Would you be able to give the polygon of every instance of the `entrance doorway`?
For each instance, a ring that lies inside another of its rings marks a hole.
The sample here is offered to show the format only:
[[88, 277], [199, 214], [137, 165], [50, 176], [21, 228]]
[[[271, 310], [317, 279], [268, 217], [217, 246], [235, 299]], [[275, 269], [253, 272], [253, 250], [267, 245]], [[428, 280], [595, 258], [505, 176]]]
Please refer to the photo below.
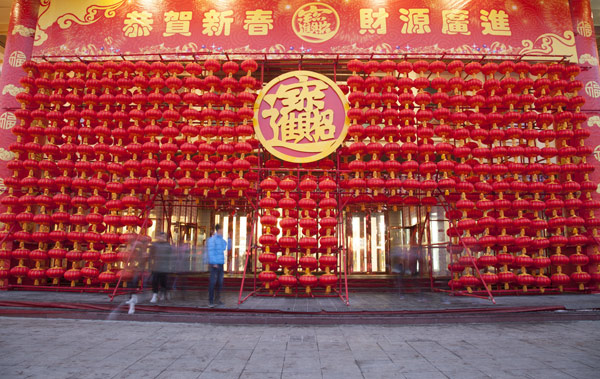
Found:
[[228, 243], [228, 247], [225, 253], [224, 271], [229, 274], [239, 274], [243, 273], [248, 243], [250, 235], [248, 215], [242, 212], [238, 213], [219, 211], [199, 207], [191, 201], [185, 201], [173, 203], [158, 201], [150, 216], [154, 225], [149, 229], [150, 235], [154, 236], [156, 232], [165, 232], [169, 236], [177, 255], [177, 272], [201, 273], [208, 271], [206, 246], [207, 240], [212, 234], [217, 223], [222, 226], [223, 236]]
[[208, 271], [204, 262], [204, 252], [207, 238], [210, 236], [211, 224], [211, 211], [197, 206], [193, 201], [189, 200], [174, 202], [169, 202], [157, 201], [155, 206], [149, 215], [153, 225], [149, 229], [150, 235], [154, 236], [156, 232], [162, 232], [166, 233], [173, 246], [176, 255], [173, 260], [174, 262], [174, 270], [181, 273], [190, 273], [203, 272]]
[[248, 246], [248, 241], [251, 232], [249, 229], [248, 216], [245, 214], [217, 212], [214, 218], [215, 222], [221, 225], [223, 232], [223, 237], [227, 242], [227, 249], [225, 253], [225, 260], [224, 269], [225, 273], [234, 274], [243, 274]]
[[[378, 212], [344, 212], [343, 233], [348, 251], [347, 262], [347, 274], [353, 276], [385, 276], [402, 274], [404, 278], [426, 279], [432, 276], [436, 278], [450, 277], [447, 268], [449, 261], [445, 246], [449, 242], [446, 233], [449, 226], [448, 221], [444, 219], [444, 211], [442, 207], [433, 207], [428, 211], [426, 207], [410, 206]], [[163, 204], [159, 201], [151, 214], [153, 225], [150, 231], [151, 235], [161, 230], [170, 235], [172, 243], [177, 247], [178, 270], [182, 272], [201, 273], [209, 271], [205, 261], [206, 241], [212, 233], [215, 224], [219, 223], [223, 229], [223, 237], [228, 241], [224, 269], [228, 275], [243, 275], [248, 245], [251, 240], [252, 219], [247, 213], [219, 211], [199, 207], [190, 201]], [[257, 219], [257, 238], [261, 235], [261, 225]], [[249, 262], [248, 273], [253, 271], [253, 262]]]
[[435, 276], [448, 276], [447, 266], [448, 260], [444, 245], [449, 241], [445, 233], [448, 227], [448, 221], [444, 219], [444, 212], [442, 207], [433, 207], [428, 211], [426, 207], [409, 206], [383, 212], [346, 212], [344, 226], [348, 249], [348, 275], [355, 275], [396, 275], [400, 273], [406, 278], [428, 278], [431, 274]]

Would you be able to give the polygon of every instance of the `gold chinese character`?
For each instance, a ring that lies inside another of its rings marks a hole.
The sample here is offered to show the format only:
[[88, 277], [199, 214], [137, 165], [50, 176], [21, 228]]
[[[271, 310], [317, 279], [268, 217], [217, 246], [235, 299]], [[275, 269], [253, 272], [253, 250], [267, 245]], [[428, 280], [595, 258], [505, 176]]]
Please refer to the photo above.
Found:
[[588, 81], [585, 86], [585, 91], [587, 95], [593, 98], [597, 98], [600, 97], [600, 85], [595, 81]]
[[166, 30], [163, 34], [164, 37], [172, 36], [176, 34], [180, 34], [186, 36], [191, 36], [190, 27], [190, 22], [192, 18], [192, 12], [190, 11], [174, 12], [176, 11], [169, 11], [164, 14], [165, 18], [166, 26]]
[[148, 36], [152, 28], [153, 21], [152, 14], [146, 11], [138, 12], [139, 11], [134, 11], [126, 14], [126, 18], [124, 21], [124, 26], [122, 30], [124, 31], [126, 36], [133, 38], [133, 37]]
[[233, 20], [232, 16], [233, 14], [233, 10], [229, 10], [221, 12], [212, 9], [209, 11], [204, 13], [204, 17], [202, 22], [203, 28], [202, 34], [205, 34], [209, 36], [217, 36], [224, 35], [226, 36], [230, 35], [230, 27]]
[[508, 16], [505, 11], [501, 10], [490, 10], [492, 11], [480, 10], [481, 15], [480, 18], [483, 29], [482, 34], [487, 35], [495, 35], [510, 36], [511, 32], [509, 24]]
[[378, 34], [387, 34], [386, 20], [389, 15], [384, 8], [379, 8], [377, 12], [373, 12], [373, 9], [365, 8], [367, 9], [360, 9], [359, 13], [360, 15], [360, 28], [359, 33], [364, 34], [368, 32], [371, 34], [377, 33]]
[[243, 28], [248, 31], [248, 35], [267, 35], [269, 30], [273, 29], [273, 11], [267, 10], [258, 9], [251, 11], [246, 11], [246, 17]]
[[468, 29], [468, 24], [469, 10], [443, 10], [442, 13], [443, 24], [442, 27], [442, 33], [452, 35], [457, 34], [470, 35], [471, 33]]
[[309, 9], [305, 10], [301, 10], [298, 14], [299, 26], [300, 32], [305, 35], [319, 36], [328, 34], [332, 32], [331, 24], [324, 15], [333, 13], [331, 10], [323, 8], [318, 8], [314, 5], [311, 5]]
[[410, 9], [400, 8], [400, 20], [406, 23], [402, 27], [401, 32], [405, 34], [423, 34], [431, 32], [430, 23], [429, 13], [429, 9], [423, 8], [418, 8]]
[[[309, 80], [309, 76], [297, 75], [298, 82], [279, 86], [276, 93], [265, 95], [264, 100], [271, 108], [262, 111], [262, 117], [270, 119], [269, 124], [273, 131], [272, 147], [287, 147], [297, 151], [308, 152], [318, 152], [322, 151], [331, 144], [331, 140], [335, 138], [335, 127], [333, 123], [334, 114], [332, 109], [324, 109], [325, 105], [324, 99], [326, 95], [323, 91], [329, 88], [325, 82], [317, 80]], [[279, 102], [283, 105], [279, 110], [274, 106]]]

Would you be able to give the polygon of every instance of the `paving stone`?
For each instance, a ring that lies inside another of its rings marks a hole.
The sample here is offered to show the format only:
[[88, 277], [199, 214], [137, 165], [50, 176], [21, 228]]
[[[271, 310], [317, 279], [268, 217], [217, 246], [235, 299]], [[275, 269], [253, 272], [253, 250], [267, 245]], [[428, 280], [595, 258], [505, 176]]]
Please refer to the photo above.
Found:
[[255, 372], [244, 370], [241, 374], [240, 378], [247, 379], [280, 379], [281, 377], [281, 370], [278, 372]]
[[281, 379], [313, 379], [324, 378], [324, 377], [319, 369], [319, 371], [312, 371], [308, 370], [303, 372], [293, 371], [286, 370], [284, 369], [281, 376]]
[[416, 372], [402, 373], [402, 375], [407, 379], [443, 379], [448, 378], [448, 377], [439, 371], [418, 371], [420, 372]]
[[410, 373], [423, 371], [428, 372], [432, 371], [436, 371], [438, 369], [432, 364], [424, 359], [409, 359], [411, 360], [393, 361], [398, 365], [398, 370], [402, 373]]
[[286, 350], [285, 353], [285, 360], [298, 359], [306, 359], [316, 361], [320, 360], [319, 359], [319, 353], [316, 349], [314, 350]]
[[160, 371], [152, 370], [133, 369], [129, 368], [131, 369], [127, 369], [112, 377], [112, 379], [138, 379], [153, 378], [160, 374]]
[[488, 367], [481, 367], [480, 371], [489, 377], [496, 379], [515, 379], [519, 378], [520, 379], [525, 376], [521, 373], [516, 373], [509, 370], [505, 370], [501, 368], [496, 368], [492, 369]]
[[440, 369], [441, 372], [449, 378], [472, 379], [479, 379], [490, 378], [493, 377], [479, 370], [468, 369], [460, 370], [450, 370]]
[[123, 367], [118, 367], [119, 366], [107, 366], [100, 368], [95, 368], [93, 371], [85, 373], [80, 373], [78, 378], [85, 379], [102, 379], [111, 378], [123, 371]]
[[348, 368], [353, 370], [355, 369], [360, 369], [355, 359], [349, 358], [331, 358], [331, 359], [320, 357], [320, 363], [321, 369], [338, 369], [338, 368], [342, 370]]
[[205, 369], [199, 377], [202, 378], [236, 378], [240, 375], [243, 370], [243, 366], [227, 366], [223, 363], [218, 363], [214, 365], [211, 364], [206, 370]]
[[198, 378], [201, 374], [201, 372], [188, 371], [174, 370], [165, 370], [157, 376], [156, 375], [156, 379], [194, 379]]
[[[600, 347], [597, 343], [597, 321], [579, 321], [552, 323], [469, 324], [402, 326], [349, 325], [337, 326], [271, 326], [265, 325], [192, 327], [188, 324], [154, 322], [69, 320], [0, 317], [0, 371], [2, 378], [80, 378], [175, 377], [232, 378], [258, 377], [345, 378], [461, 378], [587, 378], [596, 377], [600, 369]], [[335, 349], [345, 345], [352, 349]], [[8, 323], [15, 333], [5, 327]], [[93, 354], [97, 345], [99, 354]], [[227, 347], [254, 346], [246, 348]]]
[[583, 363], [576, 357], [571, 358], [567, 357], [554, 357], [552, 360], [546, 357], [541, 361], [549, 367], [556, 369], [562, 369], [560, 370], [569, 369], [589, 369], [591, 366], [588, 364]]
[[594, 378], [598, 376], [599, 369], [598, 367], [594, 369], [563, 369], [562, 371], [566, 374], [578, 379], [587, 379]]
[[166, 368], [170, 370], [193, 371], [198, 371], [200, 372], [205, 369], [212, 360], [212, 358], [206, 358], [200, 359], [196, 357], [190, 356], [183, 356], [173, 361], [171, 365]]
[[364, 375], [358, 370], [347, 371], [333, 370], [328, 370], [324, 369], [321, 373], [324, 379], [363, 379]]
[[320, 371], [320, 361], [314, 359], [300, 358], [288, 359], [286, 358], [284, 362], [283, 367], [284, 371], [296, 371], [300, 372], [305, 371], [316, 371], [316, 370]]
[[525, 370], [525, 374], [528, 378], [535, 379], [556, 379], [571, 378], [572, 376], [561, 370], [555, 369], [537, 369], [533, 370]]
[[252, 354], [252, 349], [221, 349], [215, 358], [217, 360], [230, 360], [241, 361], [245, 362], [249, 359]]

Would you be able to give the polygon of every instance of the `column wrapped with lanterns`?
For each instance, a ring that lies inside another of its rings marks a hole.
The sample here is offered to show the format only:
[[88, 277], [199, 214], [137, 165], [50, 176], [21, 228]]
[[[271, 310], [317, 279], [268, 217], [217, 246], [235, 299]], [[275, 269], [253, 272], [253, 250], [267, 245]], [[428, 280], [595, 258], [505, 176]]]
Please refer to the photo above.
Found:
[[348, 78], [347, 83], [350, 89], [348, 99], [352, 107], [348, 112], [348, 116], [352, 121], [348, 131], [348, 137], [353, 140], [349, 147], [349, 152], [355, 159], [349, 163], [348, 169], [352, 171], [354, 176], [348, 183], [348, 186], [354, 190], [354, 195], [355, 199], [359, 198], [361, 191], [364, 191], [366, 187], [366, 182], [363, 177], [366, 167], [366, 163], [362, 160], [362, 156], [366, 151], [366, 146], [362, 140], [364, 136], [364, 128], [362, 124], [363, 120], [366, 120], [363, 108], [366, 104], [367, 93], [363, 92], [365, 88], [365, 80], [358, 74], [364, 70], [365, 66], [360, 60], [350, 60], [347, 65], [348, 69], [352, 71], [352, 75]]
[[283, 254], [278, 258], [277, 262], [283, 269], [283, 273], [279, 278], [280, 284], [284, 286], [286, 294], [291, 294], [292, 287], [296, 286], [297, 279], [293, 272], [297, 266], [297, 251], [298, 241], [297, 237], [298, 231], [297, 227], [298, 223], [296, 207], [297, 207], [297, 201], [290, 197], [290, 192], [295, 191], [297, 187], [297, 183], [292, 177], [286, 177], [279, 182], [279, 188], [285, 192], [285, 196], [279, 200], [278, 205], [283, 211], [283, 217], [279, 222], [282, 234], [278, 241], [279, 246], [283, 249]]
[[[27, 195], [20, 198], [27, 207], [25, 215], [29, 209], [32, 215], [31, 222], [32, 232], [30, 236], [32, 242], [37, 244], [37, 248], [29, 252], [29, 259], [35, 264], [27, 273], [27, 277], [32, 280], [34, 285], [38, 285], [46, 276], [46, 266], [49, 237], [49, 232], [52, 224], [52, 220], [48, 212], [53, 204], [49, 191], [53, 186], [53, 182], [50, 178], [50, 172], [53, 164], [50, 150], [44, 149], [45, 129], [54, 125], [48, 120], [57, 120], [60, 114], [55, 110], [61, 106], [62, 96], [53, 94], [52, 78], [54, 73], [53, 65], [45, 61], [37, 66], [40, 76], [34, 80], [38, 91], [34, 96], [34, 100], [39, 108], [30, 113], [33, 120], [28, 129], [29, 134], [33, 137], [33, 142], [25, 144], [29, 151], [33, 152], [23, 163], [23, 167], [28, 169], [28, 175], [21, 182], [23, 188], [27, 188]], [[48, 152], [44, 160], [38, 161], [39, 157]], [[37, 179], [39, 174], [38, 170], [42, 171], [41, 178]], [[57, 86], [57, 91], [62, 91], [62, 86]], [[39, 191], [37, 196], [32, 196]]]
[[311, 216], [315, 215], [316, 201], [311, 198], [311, 193], [315, 191], [317, 187], [317, 182], [310, 177], [305, 177], [300, 181], [299, 188], [305, 196], [298, 201], [298, 205], [301, 210], [301, 217], [299, 224], [302, 229], [303, 237], [299, 238], [299, 245], [303, 256], [299, 260], [299, 264], [305, 272], [299, 278], [300, 284], [304, 286], [307, 294], [312, 293], [312, 288], [316, 286], [318, 279], [312, 272], [318, 267], [318, 261], [313, 255], [317, 248], [317, 240], [314, 236], [317, 230], [317, 220]]
[[263, 265], [263, 269], [259, 275], [259, 280], [264, 283], [265, 288], [272, 292], [271, 284], [277, 280], [277, 276], [275, 272], [271, 271], [271, 267], [277, 262], [277, 254], [271, 250], [277, 245], [277, 237], [272, 233], [271, 229], [277, 225], [277, 219], [272, 213], [273, 209], [277, 207], [277, 201], [271, 195], [272, 191], [276, 190], [278, 186], [276, 181], [270, 177], [260, 182], [260, 189], [266, 192], [266, 196], [260, 199], [259, 206], [264, 212], [260, 219], [263, 228], [263, 232], [259, 239], [259, 243], [263, 246], [263, 252], [258, 258]]
[[334, 192], [337, 188], [336, 183], [329, 177], [326, 176], [321, 178], [319, 185], [319, 189], [325, 193], [325, 197], [319, 201], [319, 208], [326, 213], [321, 217], [319, 222], [322, 230], [320, 234], [319, 242], [321, 249], [325, 249], [324, 253], [318, 258], [320, 269], [326, 272], [319, 277], [319, 284], [324, 287], [326, 293], [330, 293], [332, 286], [337, 282], [338, 278], [335, 273], [337, 266], [337, 250], [338, 240], [336, 232], [337, 221], [336, 216], [337, 201], [334, 197]]

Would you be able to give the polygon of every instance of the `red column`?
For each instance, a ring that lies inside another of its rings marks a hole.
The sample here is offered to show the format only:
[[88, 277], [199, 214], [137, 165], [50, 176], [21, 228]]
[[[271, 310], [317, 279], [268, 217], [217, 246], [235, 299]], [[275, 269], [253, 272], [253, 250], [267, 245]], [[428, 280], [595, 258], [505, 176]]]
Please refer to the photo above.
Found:
[[[589, 190], [594, 185], [583, 186], [592, 183], [597, 184], [600, 180], [600, 71], [598, 66], [599, 60], [591, 8], [590, 0], [570, 0], [570, 4], [573, 27], [576, 36], [577, 60], [583, 71], [575, 78], [582, 82], [583, 88], [579, 93], [586, 101], [581, 109], [588, 117], [587, 122], [581, 123], [581, 128], [588, 130], [590, 136], [584, 142], [586, 147], [593, 151], [593, 155], [586, 157], [586, 162], [594, 167], [595, 171], [583, 178], [581, 195], [579, 199], [584, 202], [585, 208], [580, 212], [580, 216], [584, 217], [586, 221], [586, 232], [594, 238], [585, 251], [588, 256], [587, 261], [582, 254], [573, 255], [574, 264], [576, 259], [582, 259], [589, 262], [587, 271], [591, 277], [590, 286], [596, 289], [600, 288], [600, 248], [597, 243], [600, 237], [596, 212], [599, 206], [600, 196], [598, 192]], [[577, 276], [581, 270], [581, 266], [577, 264]]]
[[598, 182], [600, 179], [600, 147], [596, 149], [600, 144], [600, 100], [600, 72], [598, 66], [599, 62], [593, 21], [590, 0], [570, 0], [570, 4], [573, 28], [576, 37], [577, 59], [577, 63], [582, 67], [582, 72], [578, 75], [576, 79], [582, 81], [583, 87], [579, 94], [585, 98], [585, 104], [581, 109], [588, 117], [588, 121], [583, 123], [581, 127], [588, 128], [592, 134], [586, 140], [584, 144], [594, 150], [593, 155], [588, 157], [587, 161], [593, 165], [596, 169], [590, 176], [591, 181]]
[[23, 63], [31, 58], [39, 4], [38, 0], [14, 0], [10, 18], [5, 51], [5, 57], [0, 78], [0, 179], [0, 190], [4, 189], [3, 179], [11, 174], [6, 167], [7, 162], [13, 157], [7, 148], [17, 139], [10, 130], [18, 121], [12, 111], [20, 106], [14, 97], [22, 90], [18, 80], [23, 76], [24, 72], [21, 67]]

